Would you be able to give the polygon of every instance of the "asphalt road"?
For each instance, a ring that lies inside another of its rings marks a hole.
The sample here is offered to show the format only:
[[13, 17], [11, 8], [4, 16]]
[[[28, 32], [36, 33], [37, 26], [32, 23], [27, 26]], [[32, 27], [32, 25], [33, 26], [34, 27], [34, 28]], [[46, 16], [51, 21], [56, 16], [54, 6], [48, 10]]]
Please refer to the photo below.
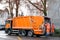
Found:
[[17, 40], [18, 39], [16, 35], [8, 36], [10, 35], [5, 34], [5, 32], [4, 31], [0, 31], [0, 40]]
[[25, 40], [60, 40], [60, 38], [58, 37], [46, 37], [48, 38], [44, 37], [20, 37], [20, 39]]
[[5, 33], [4, 31], [0, 31], [0, 40], [60, 40], [60, 37], [45, 37], [43, 36], [39, 37], [33, 36], [35, 37], [21, 37], [20, 35], [20, 37], [16, 35], [12, 35], [10, 36], [6, 34]]

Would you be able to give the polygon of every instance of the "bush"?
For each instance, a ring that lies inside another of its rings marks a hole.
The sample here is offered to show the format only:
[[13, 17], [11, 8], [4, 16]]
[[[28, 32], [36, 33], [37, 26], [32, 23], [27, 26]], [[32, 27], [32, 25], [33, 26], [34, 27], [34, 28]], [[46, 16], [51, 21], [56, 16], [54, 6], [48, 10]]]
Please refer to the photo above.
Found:
[[60, 34], [60, 29], [55, 29], [55, 34]]
[[60, 37], [60, 29], [55, 29], [55, 33], [52, 35], [55, 37]]

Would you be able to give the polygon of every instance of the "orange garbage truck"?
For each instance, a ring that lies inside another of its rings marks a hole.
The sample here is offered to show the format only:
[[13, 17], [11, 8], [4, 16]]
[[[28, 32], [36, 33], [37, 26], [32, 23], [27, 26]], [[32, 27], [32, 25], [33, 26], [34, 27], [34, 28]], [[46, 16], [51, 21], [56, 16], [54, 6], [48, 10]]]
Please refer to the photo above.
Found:
[[[27, 36], [40, 35], [45, 35], [46, 33], [46, 29], [45, 25], [44, 25], [46, 21], [51, 25], [50, 26], [50, 32], [48, 33], [52, 33], [51, 27], [52, 29], [51, 24], [50, 18], [42, 16], [19, 16], [21, 17], [16, 17], [11, 19], [7, 19], [6, 22], [5, 29], [5, 33], [8, 33], [6, 34], [11, 35], [13, 33], [17, 33], [18, 35]], [[49, 21], [47, 21], [47, 20], [48, 20]]]

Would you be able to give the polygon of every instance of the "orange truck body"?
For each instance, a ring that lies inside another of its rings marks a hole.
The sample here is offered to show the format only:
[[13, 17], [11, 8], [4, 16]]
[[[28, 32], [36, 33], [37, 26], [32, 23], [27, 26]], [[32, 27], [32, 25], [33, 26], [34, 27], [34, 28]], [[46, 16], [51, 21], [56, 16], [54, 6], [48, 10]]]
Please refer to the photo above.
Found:
[[[29, 30], [33, 30], [34, 32], [34, 34], [43, 34], [43, 30], [41, 29], [40, 28], [44, 21], [44, 17], [40, 16], [20, 16], [22, 17], [17, 17], [13, 18], [12, 22], [13, 20], [12, 25], [13, 23], [12, 28], [15, 29], [22, 29]], [[6, 29], [10, 28], [10, 24], [7, 24], [5, 28], [8, 28]]]
[[[20, 30], [33, 30], [34, 32], [34, 34], [44, 34], [44, 31], [42, 26], [44, 25], [44, 17], [42, 16], [19, 16], [21, 17], [16, 17], [12, 19], [12, 29], [15, 30], [15, 29]], [[6, 23], [5, 29], [7, 29], [11, 27], [10, 23]]]

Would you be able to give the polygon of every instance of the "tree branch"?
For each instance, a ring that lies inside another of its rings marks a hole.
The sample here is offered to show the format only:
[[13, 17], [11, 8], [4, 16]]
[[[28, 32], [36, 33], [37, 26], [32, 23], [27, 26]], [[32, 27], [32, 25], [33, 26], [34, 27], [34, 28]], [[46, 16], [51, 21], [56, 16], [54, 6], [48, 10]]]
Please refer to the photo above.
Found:
[[29, 0], [27, 1], [31, 4], [36, 8], [41, 11], [43, 11], [43, 10], [39, 8], [30, 1]]
[[43, 0], [41, 0], [42, 4], [44, 5], [44, 4]]

